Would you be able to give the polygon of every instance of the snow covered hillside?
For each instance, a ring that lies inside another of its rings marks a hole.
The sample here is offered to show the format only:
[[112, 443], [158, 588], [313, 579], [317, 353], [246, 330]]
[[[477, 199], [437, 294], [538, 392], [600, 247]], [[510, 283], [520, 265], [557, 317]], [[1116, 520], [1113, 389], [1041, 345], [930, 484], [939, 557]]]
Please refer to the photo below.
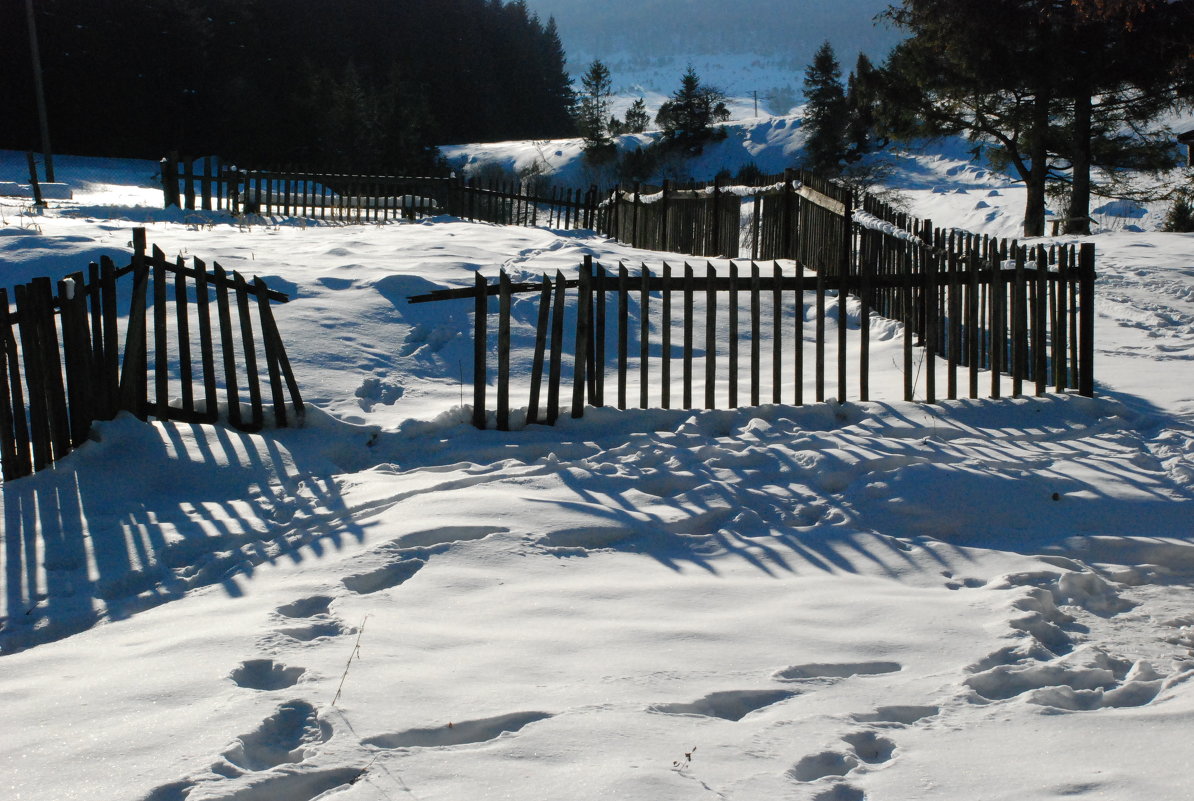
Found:
[[[1194, 702], [1194, 236], [1153, 232], [1159, 209], [1099, 218], [1096, 395], [903, 404], [897, 324], [878, 323], [871, 394], [878, 400], [714, 411], [592, 409], [557, 426], [482, 432], [468, 426], [469, 302], [408, 305], [406, 297], [507, 269], [516, 280], [574, 268], [585, 257], [635, 266], [683, 257], [634, 250], [589, 234], [435, 220], [354, 226], [161, 210], [154, 163], [61, 158], [55, 166], [74, 194], [38, 215], [22, 199], [0, 198], [0, 286], [73, 271], [105, 253], [123, 261], [134, 226], [164, 249], [262, 277], [293, 299], [274, 311], [310, 409], [307, 428], [244, 434], [226, 428], [118, 419], [96, 425], [92, 440], [52, 469], [3, 485], [0, 785], [4, 798], [104, 801], [393, 801], [397, 799], [809, 799], [814, 801], [1097, 798], [1184, 801], [1194, 790], [1187, 766]], [[1015, 233], [1022, 197], [1012, 182], [939, 151], [901, 155], [896, 182], [917, 215], [998, 235]], [[799, 141], [794, 117], [745, 124], [700, 169], [748, 157], [777, 169]], [[560, 169], [580, 169], [564, 141], [456, 150], [457, 160], [561, 158]], [[0, 181], [21, 181], [24, 155], [0, 152]], [[534, 338], [516, 325], [515, 361], [528, 359]], [[528, 320], [532, 306], [516, 301], [515, 320]]]

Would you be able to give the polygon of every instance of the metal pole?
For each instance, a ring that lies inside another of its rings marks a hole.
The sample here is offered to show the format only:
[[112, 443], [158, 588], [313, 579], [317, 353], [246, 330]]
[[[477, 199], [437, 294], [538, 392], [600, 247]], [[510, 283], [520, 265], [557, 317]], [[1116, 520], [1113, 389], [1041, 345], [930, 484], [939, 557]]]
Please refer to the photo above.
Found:
[[42, 146], [47, 182], [54, 184], [55, 180], [52, 153], [49, 136], [47, 112], [45, 103], [40, 56], [32, 0], [25, 0], [26, 8], [34, 82], [34, 87], [37, 104]]

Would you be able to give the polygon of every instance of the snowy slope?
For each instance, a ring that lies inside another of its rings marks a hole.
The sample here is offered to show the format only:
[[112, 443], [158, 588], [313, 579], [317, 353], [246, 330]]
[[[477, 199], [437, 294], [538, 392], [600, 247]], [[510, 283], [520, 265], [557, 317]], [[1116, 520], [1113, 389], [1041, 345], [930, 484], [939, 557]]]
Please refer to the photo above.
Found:
[[[37, 216], [22, 201], [0, 199], [0, 283], [74, 270], [101, 254], [125, 254], [132, 226], [148, 225], [150, 242], [265, 278], [294, 299], [275, 313], [312, 412], [307, 429], [241, 434], [224, 428], [114, 420], [56, 468], [3, 486], [3, 599], [0, 784], [10, 799], [250, 800], [531, 798], [554, 799], [910, 799], [1190, 798], [1188, 733], [1194, 720], [1194, 427], [1194, 237], [1125, 230], [1098, 234], [1097, 399], [1074, 396], [903, 404], [896, 324], [878, 325], [872, 401], [703, 412], [590, 410], [582, 420], [504, 433], [471, 429], [460, 401], [471, 349], [467, 304], [407, 305], [406, 296], [509, 269], [516, 279], [574, 267], [583, 257], [657, 265], [664, 258], [588, 235], [437, 220], [366, 227], [235, 220], [214, 212], [161, 212], [151, 163], [62, 159], [57, 169], [75, 195]], [[918, 215], [1001, 234], [1014, 227], [1020, 200], [1012, 183], [941, 152], [908, 155], [897, 180]], [[781, 165], [794, 119], [747, 126], [724, 147]], [[23, 158], [2, 153], [0, 180], [20, 180]], [[516, 325], [515, 362], [528, 360], [531, 337]], [[511, 144], [501, 158], [540, 152], [535, 145]]]

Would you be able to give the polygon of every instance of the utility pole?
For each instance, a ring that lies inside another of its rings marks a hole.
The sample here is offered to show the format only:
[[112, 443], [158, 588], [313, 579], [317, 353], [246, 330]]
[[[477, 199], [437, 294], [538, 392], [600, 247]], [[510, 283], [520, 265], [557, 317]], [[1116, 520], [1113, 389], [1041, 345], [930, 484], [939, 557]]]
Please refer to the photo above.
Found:
[[48, 121], [44, 93], [40, 56], [32, 0], [25, 0], [35, 90], [47, 183], [55, 183], [52, 152], [49, 136]]

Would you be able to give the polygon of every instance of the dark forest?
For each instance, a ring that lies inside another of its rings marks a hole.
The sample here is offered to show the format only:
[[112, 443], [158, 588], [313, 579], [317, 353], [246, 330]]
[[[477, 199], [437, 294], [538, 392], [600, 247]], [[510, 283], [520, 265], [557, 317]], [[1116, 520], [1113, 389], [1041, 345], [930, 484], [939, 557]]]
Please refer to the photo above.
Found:
[[[570, 91], [563, 52], [553, 21], [541, 22], [523, 3], [494, 0], [135, 0], [39, 0], [35, 5], [52, 143], [55, 151], [74, 154], [157, 158], [169, 150], [251, 161], [257, 164], [299, 164], [331, 169], [406, 171], [427, 169], [436, 156], [433, 144], [553, 137], [571, 134]], [[8, 0], [0, 5], [0, 107], [9, 112], [0, 131], [0, 148], [39, 148], [25, 3]]]

